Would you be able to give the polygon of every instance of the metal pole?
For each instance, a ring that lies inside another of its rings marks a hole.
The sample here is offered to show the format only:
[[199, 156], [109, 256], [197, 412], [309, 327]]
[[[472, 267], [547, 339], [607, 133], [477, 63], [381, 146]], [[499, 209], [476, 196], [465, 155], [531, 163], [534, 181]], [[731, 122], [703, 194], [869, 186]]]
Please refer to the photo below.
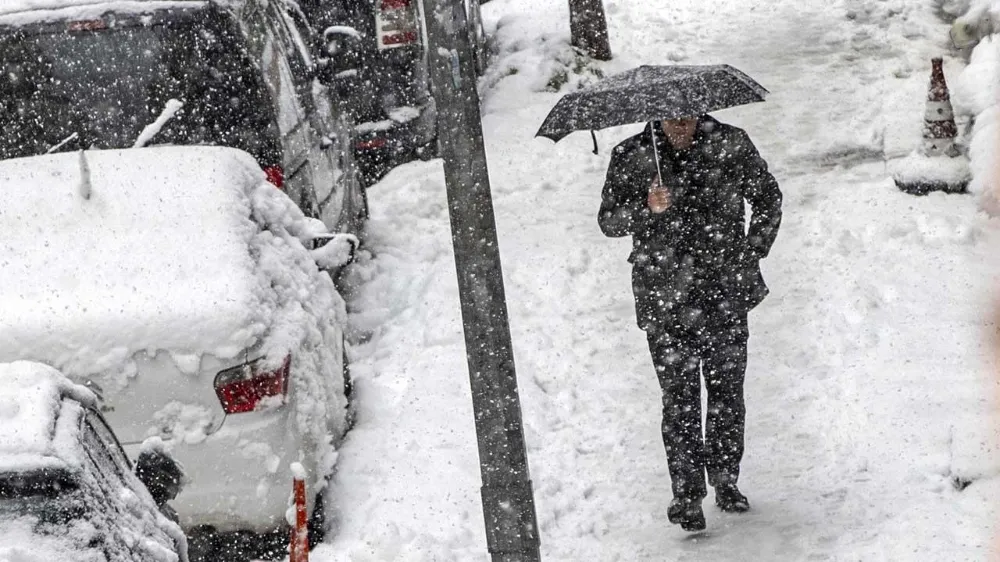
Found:
[[428, 52], [433, 90], [438, 109], [438, 133], [440, 152], [443, 160], [476, 426], [482, 479], [482, 497], [488, 547], [494, 562], [536, 562], [540, 560], [538, 531], [522, 426], [521, 413], [483, 136], [474, 62], [463, 0], [424, 0], [429, 44]]
[[584, 51], [594, 59], [606, 61], [612, 59], [607, 23], [602, 0], [569, 0], [571, 35], [571, 41], [572, 45]]

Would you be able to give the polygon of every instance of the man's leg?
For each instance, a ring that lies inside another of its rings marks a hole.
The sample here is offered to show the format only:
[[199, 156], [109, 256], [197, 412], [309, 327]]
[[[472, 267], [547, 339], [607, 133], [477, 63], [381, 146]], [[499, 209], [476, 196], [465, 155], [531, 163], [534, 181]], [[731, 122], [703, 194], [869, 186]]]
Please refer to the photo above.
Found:
[[747, 360], [748, 329], [746, 315], [727, 320], [724, 324], [714, 326], [704, 349], [704, 377], [706, 382], [708, 411], [706, 416], [705, 461], [709, 483], [717, 489], [717, 500], [720, 487], [732, 486], [734, 491], [739, 475], [740, 463], [744, 453], [745, 408], [744, 395], [744, 383]]
[[662, 435], [667, 456], [674, 497], [683, 500], [701, 501], [707, 494], [703, 457], [703, 445], [701, 425], [700, 374], [700, 359], [695, 346], [662, 332], [655, 333], [649, 332], [647, 337], [654, 365], [662, 391], [663, 408]]

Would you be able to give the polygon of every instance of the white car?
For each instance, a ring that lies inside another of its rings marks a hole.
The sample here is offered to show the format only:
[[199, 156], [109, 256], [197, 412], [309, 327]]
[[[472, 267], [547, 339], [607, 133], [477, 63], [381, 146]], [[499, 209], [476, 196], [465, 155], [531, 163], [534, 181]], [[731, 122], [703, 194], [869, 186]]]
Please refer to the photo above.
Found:
[[98, 400], [90, 390], [72, 382], [52, 367], [38, 363], [22, 361], [0, 365], [0, 548], [0, 560], [32, 562], [186, 562], [187, 556], [186, 538], [180, 528], [161, 513], [149, 491], [137, 477], [116, 438], [96, 409]]
[[[268, 532], [283, 527], [291, 493], [290, 465], [296, 461], [306, 468], [311, 500], [320, 491], [336, 460], [336, 445], [347, 429], [344, 338], [345, 304], [327, 273], [350, 260], [357, 241], [352, 235], [328, 234], [320, 221], [307, 218], [287, 196], [269, 183], [250, 154], [220, 147], [159, 147], [142, 149], [77, 152], [0, 161], [0, 265], [0, 361], [24, 359], [47, 363], [102, 394], [104, 415], [132, 457], [146, 438], [160, 437], [187, 472], [190, 481], [173, 503], [184, 529]], [[315, 241], [329, 242], [314, 250]]]

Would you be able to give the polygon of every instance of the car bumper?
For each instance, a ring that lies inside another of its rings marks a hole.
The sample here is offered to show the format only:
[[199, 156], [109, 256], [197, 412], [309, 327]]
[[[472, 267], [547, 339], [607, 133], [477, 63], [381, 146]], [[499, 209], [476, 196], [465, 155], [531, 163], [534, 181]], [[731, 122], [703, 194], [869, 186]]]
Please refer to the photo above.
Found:
[[[187, 481], [179, 495], [170, 502], [179, 515], [181, 526], [187, 529], [203, 526], [210, 526], [221, 532], [240, 531], [268, 532], [286, 524], [285, 517], [292, 491], [291, 463], [301, 461], [298, 439], [290, 430], [287, 408], [268, 412], [257, 412], [228, 416], [221, 429], [197, 443], [177, 439], [165, 441], [169, 450], [184, 469]], [[130, 458], [137, 458], [140, 444], [125, 447]]]
[[399, 108], [400, 114], [406, 117], [402, 119], [387, 119], [377, 122], [360, 124], [356, 129], [355, 151], [358, 155], [410, 153], [435, 141], [437, 112], [433, 97], [421, 106], [410, 108]]

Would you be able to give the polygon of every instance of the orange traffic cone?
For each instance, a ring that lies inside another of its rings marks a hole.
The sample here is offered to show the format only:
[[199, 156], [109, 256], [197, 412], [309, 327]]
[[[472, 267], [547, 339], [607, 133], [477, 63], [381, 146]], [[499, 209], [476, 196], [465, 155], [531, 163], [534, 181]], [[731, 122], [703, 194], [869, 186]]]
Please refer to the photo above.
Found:
[[934, 191], [953, 193], [965, 192], [971, 177], [968, 159], [962, 154], [955, 142], [958, 131], [947, 85], [944, 75], [942, 58], [933, 58], [931, 77], [925, 108], [922, 142], [916, 151], [892, 164], [894, 182], [902, 191], [921, 196]]
[[926, 156], [958, 156], [959, 152], [955, 144], [955, 140], [958, 131], [948, 89], [943, 70], [943, 58], [933, 58], [931, 80], [927, 98], [924, 121], [922, 153]]

